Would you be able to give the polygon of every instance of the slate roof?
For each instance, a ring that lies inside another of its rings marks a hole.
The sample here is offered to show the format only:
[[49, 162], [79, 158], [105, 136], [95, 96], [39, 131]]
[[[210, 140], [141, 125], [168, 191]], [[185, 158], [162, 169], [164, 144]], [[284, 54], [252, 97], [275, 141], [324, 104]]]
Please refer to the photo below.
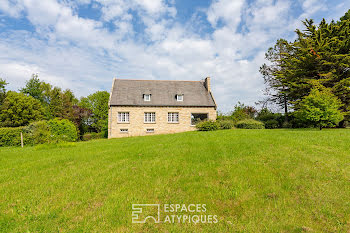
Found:
[[[112, 106], [175, 106], [198, 107], [217, 107], [211, 93], [207, 91], [203, 81], [179, 81], [157, 80], [138, 80], [118, 79], [114, 79], [113, 87], [111, 93], [109, 105]], [[176, 94], [184, 94], [183, 101], [176, 101]], [[145, 94], [151, 94], [151, 101], [144, 101], [143, 96]]]

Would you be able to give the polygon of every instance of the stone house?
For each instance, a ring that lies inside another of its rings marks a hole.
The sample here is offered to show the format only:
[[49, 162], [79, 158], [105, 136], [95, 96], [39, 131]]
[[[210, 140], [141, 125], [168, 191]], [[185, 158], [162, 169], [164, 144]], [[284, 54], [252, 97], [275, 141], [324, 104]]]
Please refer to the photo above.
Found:
[[114, 79], [110, 96], [109, 105], [108, 134], [108, 138], [113, 138], [144, 135], [173, 133], [196, 130], [195, 125], [197, 121], [207, 119], [216, 120], [217, 115], [216, 110], [217, 106], [210, 88], [210, 79], [208, 76], [205, 80], [199, 81], [180, 81], [158, 80], [140, 80]]

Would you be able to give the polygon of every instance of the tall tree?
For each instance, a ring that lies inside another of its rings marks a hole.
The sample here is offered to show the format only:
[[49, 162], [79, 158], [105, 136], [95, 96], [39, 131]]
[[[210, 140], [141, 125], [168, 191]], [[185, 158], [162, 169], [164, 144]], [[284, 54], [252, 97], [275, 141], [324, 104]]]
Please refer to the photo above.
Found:
[[287, 75], [285, 71], [285, 59], [290, 55], [292, 51], [291, 47], [287, 41], [283, 39], [279, 39], [274, 47], [269, 48], [268, 52], [265, 54], [265, 58], [270, 62], [269, 65], [263, 64], [260, 68], [260, 73], [263, 75], [264, 81], [267, 86], [265, 94], [269, 96], [268, 101], [272, 101], [278, 105], [283, 107], [285, 114], [285, 121], [288, 122], [289, 90], [288, 83], [288, 79]]
[[[288, 103], [293, 106], [297, 106], [304, 97], [309, 95], [311, 90], [316, 82], [320, 85], [330, 89], [334, 95], [338, 97], [343, 103], [341, 110], [344, 112], [350, 112], [350, 20], [347, 13], [340, 21], [327, 23], [324, 19], [319, 25], [315, 25], [312, 19], [303, 21], [305, 28], [303, 31], [296, 29], [297, 39], [293, 42], [288, 43], [285, 40], [283, 44], [287, 50], [282, 57], [276, 57], [281, 47], [281, 40], [277, 42], [274, 48], [269, 50], [274, 52], [271, 60], [267, 57], [272, 63], [272, 65], [262, 67], [261, 71], [267, 84], [268, 88], [274, 91], [272, 97], [286, 95]], [[272, 99], [280, 105], [279, 99]]]
[[90, 109], [92, 112], [92, 117], [91, 117], [93, 129], [98, 132], [101, 132], [102, 128], [105, 127], [108, 117], [108, 109], [109, 93], [106, 91], [98, 91], [93, 94], [92, 94], [87, 97], [81, 98], [81, 100], [79, 104], [79, 106], [83, 108]]
[[24, 88], [20, 89], [20, 93], [21, 92], [25, 94], [31, 96], [36, 99], [42, 102], [43, 100], [43, 91], [41, 87], [41, 82], [39, 78], [38, 79], [38, 74], [32, 74], [32, 78], [30, 80], [26, 81], [26, 84]]

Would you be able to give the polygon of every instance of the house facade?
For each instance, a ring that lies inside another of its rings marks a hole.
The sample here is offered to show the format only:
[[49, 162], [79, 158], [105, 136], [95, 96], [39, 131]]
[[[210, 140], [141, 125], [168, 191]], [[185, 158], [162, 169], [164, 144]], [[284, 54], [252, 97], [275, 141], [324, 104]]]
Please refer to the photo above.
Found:
[[196, 122], [207, 119], [216, 120], [216, 104], [210, 88], [210, 79], [208, 76], [205, 80], [199, 81], [179, 81], [157, 80], [140, 80], [114, 79], [110, 96], [109, 104], [108, 137], [112, 138], [158, 134], [173, 133], [196, 130], [195, 126]]

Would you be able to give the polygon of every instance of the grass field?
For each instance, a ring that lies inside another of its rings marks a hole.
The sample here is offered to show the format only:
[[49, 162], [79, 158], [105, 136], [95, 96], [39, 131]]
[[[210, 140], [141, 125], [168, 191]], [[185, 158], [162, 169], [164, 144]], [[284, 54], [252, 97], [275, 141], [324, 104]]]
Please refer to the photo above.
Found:
[[[306, 231], [325, 232], [350, 232], [350, 130], [228, 130], [212, 132], [192, 132], [179, 134], [92, 141], [56, 146], [45, 146], [18, 148], [0, 148], [0, 232], [91, 232], [200, 232], [230, 232], [234, 231], [257, 232], [302, 232]], [[137, 203], [180, 204], [206, 204], [206, 215], [217, 215], [218, 223], [160, 223], [132, 224], [132, 205]]]

